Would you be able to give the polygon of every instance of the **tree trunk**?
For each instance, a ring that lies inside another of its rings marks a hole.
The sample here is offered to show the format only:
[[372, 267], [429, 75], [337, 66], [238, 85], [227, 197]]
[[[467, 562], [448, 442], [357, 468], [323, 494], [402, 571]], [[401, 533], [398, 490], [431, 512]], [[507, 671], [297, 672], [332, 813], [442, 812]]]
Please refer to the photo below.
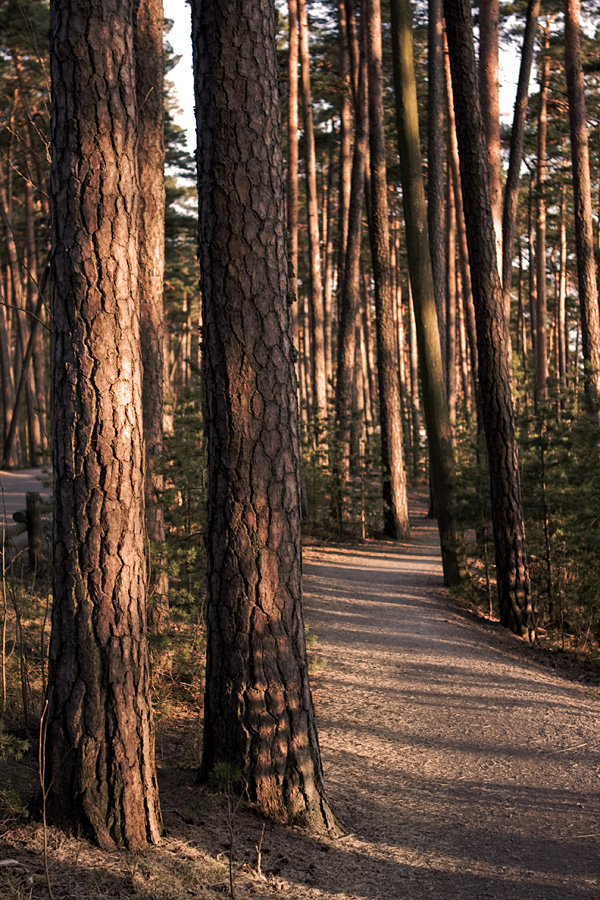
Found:
[[298, 304], [298, 197], [299, 193], [298, 182], [299, 175], [298, 108], [298, 83], [299, 45], [297, 0], [288, 0], [289, 34], [288, 78], [288, 133], [287, 200], [287, 224], [289, 239], [289, 274], [290, 292], [296, 300], [291, 306], [292, 334], [295, 344], [299, 347]]
[[381, 22], [380, 0], [366, 0], [368, 78], [370, 170], [371, 174], [371, 202], [369, 230], [372, 254], [376, 304], [377, 362], [380, 408], [384, 534], [389, 537], [398, 540], [407, 538], [410, 533], [404, 462], [399, 377], [395, 350], [396, 338], [394, 324], [388, 216], [385, 134], [384, 127]]
[[[139, 294], [143, 372], [143, 413], [146, 459], [145, 493], [147, 537], [158, 546], [165, 541], [165, 525], [162, 501], [163, 477], [158, 473], [156, 464], [163, 451], [164, 347], [164, 313], [163, 304], [165, 199], [164, 176], [164, 113], [163, 82], [164, 78], [163, 35], [164, 12], [162, 0], [135, 0], [135, 42], [136, 88], [138, 112], [138, 158], [140, 193], [139, 222]], [[153, 566], [151, 557], [149, 592], [151, 599], [149, 611], [153, 632], [163, 631], [168, 613], [168, 577], [161, 565]]]
[[597, 278], [592, 220], [590, 175], [587, 120], [580, 46], [580, 0], [565, 0], [565, 59], [569, 113], [575, 210], [575, 227], [583, 357], [586, 364], [585, 382], [587, 390], [596, 404], [600, 397], [600, 315], [598, 303]]
[[498, 266], [500, 270], [502, 255], [502, 202], [501, 155], [499, 101], [499, 0], [480, 0], [479, 7], [480, 46], [479, 53], [479, 91], [487, 154], [491, 202], [496, 242]]
[[142, 377], [138, 307], [137, 108], [134, 84], [132, 0], [56, 0], [51, 8], [53, 266], [55, 362], [54, 393], [54, 601], [48, 677], [47, 708], [42, 737], [43, 783], [36, 802], [41, 809], [41, 789], [46, 791], [48, 819], [73, 833], [92, 837], [104, 848], [123, 846], [133, 849], [158, 841], [162, 829], [157, 792], [146, 624], [146, 584], [142, 415]]
[[566, 395], [567, 383], [566, 379], [567, 369], [566, 361], [567, 357], [566, 303], [567, 287], [567, 248], [566, 225], [566, 187], [564, 183], [561, 187], [560, 218], [560, 269], [558, 298], [557, 321], [558, 367], [559, 403], [561, 408], [565, 398], [560, 395]]
[[446, 396], [430, 256], [419, 135], [418, 112], [413, 50], [411, 12], [409, 0], [392, 0], [392, 47], [396, 93], [396, 112], [409, 270], [415, 312], [424, 409], [429, 448], [430, 470], [439, 529], [445, 582], [451, 586], [464, 583], [468, 576], [463, 536], [456, 520], [456, 496], [454, 451]]
[[498, 271], [483, 127], [476, 90], [476, 71], [470, 3], [466, 0], [444, 0], [459, 148], [463, 203], [465, 214], [476, 318], [479, 358], [479, 382], [489, 462], [499, 601], [501, 622], [519, 634], [535, 638], [535, 621], [531, 597], [523, 517], [519, 465], [510, 382], [508, 327], [503, 308], [502, 288]]
[[207, 652], [202, 777], [207, 778], [218, 764], [242, 770], [249, 799], [266, 815], [278, 821], [302, 825], [319, 832], [339, 830], [326, 799], [306, 660], [301, 598], [299, 447], [295, 376], [290, 328], [283, 162], [281, 142], [275, 10], [271, 0], [250, 0], [243, 4], [224, 4], [218, 0], [193, 0], [192, 11], [197, 120], [201, 282], [204, 310], [208, 456], [208, 489]]
[[545, 33], [544, 52], [541, 62], [538, 101], [537, 156], [537, 180], [536, 253], [536, 282], [537, 286], [536, 301], [536, 400], [541, 403], [545, 403], [548, 372], [546, 266], [546, 209], [545, 192], [546, 170], [547, 118], [548, 85], [550, 61], [548, 53], [549, 47], [549, 29], [547, 24]]
[[355, 138], [352, 163], [351, 186], [346, 247], [346, 257], [343, 265], [339, 307], [335, 403], [335, 439], [332, 457], [332, 517], [338, 526], [342, 526], [345, 488], [349, 471], [352, 395], [354, 376], [355, 343], [356, 327], [360, 310], [360, 282], [362, 226], [365, 174], [368, 134], [367, 88], [366, 57], [361, 53], [359, 81], [356, 97], [355, 120]]
[[521, 174], [526, 116], [528, 103], [529, 85], [534, 52], [535, 36], [541, 0], [528, 0], [525, 30], [521, 55], [521, 60], [510, 143], [509, 165], [506, 183], [503, 209], [502, 232], [502, 278], [505, 314], [508, 322], [510, 318], [510, 300], [513, 256], [518, 204], [518, 192]]
[[442, 0], [428, 0], [428, 103], [427, 107], [428, 145], [427, 213], [432, 271], [444, 369], [446, 369], [445, 351], [447, 270], [446, 255], [445, 201], [444, 188], [447, 178], [444, 162], [446, 151], [444, 129], [445, 92], [444, 83], [444, 34]]
[[311, 353], [315, 411], [317, 434], [321, 433], [325, 426], [327, 415], [327, 392], [324, 321], [324, 305], [319, 232], [319, 219], [315, 148], [310, 76], [309, 33], [306, 6], [306, 0], [298, 0], [302, 96], [303, 103], [304, 151], [306, 170], [308, 233], [311, 280]]

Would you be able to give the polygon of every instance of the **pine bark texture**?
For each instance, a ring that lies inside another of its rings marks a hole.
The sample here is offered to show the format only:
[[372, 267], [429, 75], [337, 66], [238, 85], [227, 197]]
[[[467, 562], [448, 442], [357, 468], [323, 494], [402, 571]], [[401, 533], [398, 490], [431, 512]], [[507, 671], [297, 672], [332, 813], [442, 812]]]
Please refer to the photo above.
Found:
[[447, 399], [444, 388], [444, 375], [433, 283], [419, 135], [417, 97], [414, 64], [411, 9], [409, 0], [392, 0], [392, 47], [396, 93], [396, 113], [409, 269], [414, 306], [424, 410], [429, 447], [430, 470], [439, 528], [445, 582], [451, 586], [463, 583], [467, 577], [464, 539], [456, 520], [456, 488], [455, 461]]
[[596, 403], [600, 397], [600, 321], [592, 217], [588, 132], [580, 42], [580, 23], [581, 5], [579, 0], [565, 0], [565, 59], [571, 140], [572, 165], [575, 208], [575, 229], [583, 356], [587, 367], [586, 376], [586, 385]]
[[368, 76], [368, 109], [371, 186], [369, 231], [372, 255], [376, 308], [377, 367], [379, 383], [382, 467], [383, 517], [385, 535], [393, 539], [407, 539], [410, 534], [403, 447], [399, 375], [396, 351], [396, 332], [394, 321], [388, 216], [386, 156], [383, 103], [383, 75], [380, 1], [366, 0], [366, 33]]
[[[161, 544], [165, 539], [164, 511], [160, 498], [164, 480], [155, 467], [163, 449], [164, 349], [164, 312], [163, 305], [165, 206], [164, 165], [165, 158], [164, 137], [164, 104], [163, 89], [164, 73], [163, 40], [164, 13], [162, 0], [136, 0], [134, 38], [138, 119], [139, 213], [139, 294], [143, 372], [143, 415], [146, 456], [146, 522], [148, 539]], [[151, 557], [150, 588], [152, 599], [150, 614], [153, 630], [161, 632], [168, 610], [168, 579], [165, 573], [152, 566]]]
[[479, 355], [479, 384], [488, 455], [501, 623], [522, 635], [535, 637], [535, 624], [530, 587], [523, 516], [518, 453], [510, 383], [508, 326], [503, 308], [502, 288], [498, 271], [483, 127], [479, 109], [471, 11], [469, 0], [444, 0], [458, 138], [463, 202], [465, 212]]
[[302, 825], [314, 831], [336, 831], [337, 825], [326, 800], [306, 661], [301, 596], [299, 449], [295, 378], [290, 327], [284, 188], [275, 33], [275, 11], [271, 0], [250, 0], [242, 5], [221, 0], [193, 0], [192, 9], [197, 118], [201, 272], [204, 311], [208, 458], [208, 495], [207, 650], [204, 739], [201, 776], [208, 777], [218, 762], [240, 768], [245, 776], [248, 795], [262, 813], [278, 821]]
[[138, 206], [137, 123], [133, 47], [133, 5], [131, 0], [55, 0], [51, 10], [53, 252], [52, 269], [54, 292], [54, 597], [44, 741], [48, 819], [72, 833], [93, 837], [102, 847], [138, 848], [159, 839], [161, 827], [154, 762], [154, 746], [146, 624], [146, 576], [144, 506], [144, 456], [142, 430], [142, 376], [138, 303]]

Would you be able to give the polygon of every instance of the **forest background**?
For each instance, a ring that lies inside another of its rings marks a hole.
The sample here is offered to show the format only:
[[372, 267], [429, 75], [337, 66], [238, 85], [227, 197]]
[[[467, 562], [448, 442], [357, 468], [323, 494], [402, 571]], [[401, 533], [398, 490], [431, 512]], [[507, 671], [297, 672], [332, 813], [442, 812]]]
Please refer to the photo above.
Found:
[[[563, 4], [544, 3], [539, 15], [524, 142], [510, 300], [511, 379], [523, 491], [523, 510], [537, 633], [552, 635], [561, 648], [596, 654], [600, 637], [600, 566], [598, 424], [596, 402], [588, 399], [589, 357], [584, 358], [585, 344], [600, 338], [586, 333], [580, 305], [565, 65]], [[358, 144], [360, 126], [360, 9], [340, 42], [339, 5], [308, 2], [311, 99], [301, 106], [299, 168], [297, 179], [298, 242], [295, 328], [303, 451], [304, 533], [364, 540], [384, 534], [391, 503], [381, 493], [387, 470], [382, 458], [377, 318], [369, 186], [360, 197], [354, 260], [342, 256], [345, 208], [349, 213], [353, 143]], [[195, 186], [194, 163], [173, 114], [174, 96], [168, 92], [166, 115], [165, 373], [164, 450], [160, 465], [167, 539], [151, 548], [151, 567], [169, 577], [168, 601], [159, 613], [152, 637], [159, 743], [189, 763], [198, 761], [197, 730], [191, 727], [202, 707], [205, 462]], [[0, 252], [0, 345], [3, 466], [49, 466], [52, 315], [48, 305], [49, 205], [48, 6], [41, 0], [2, 5], [0, 79], [4, 125], [0, 139], [0, 209], [4, 238]], [[448, 70], [443, 79], [443, 140], [437, 285], [444, 288], [436, 298], [449, 417], [457, 464], [459, 520], [469, 539], [473, 600], [495, 618], [501, 617], [496, 596], [492, 513], [481, 410], [478, 415], [477, 339], [458, 166], [458, 143]], [[421, 488], [430, 486], [417, 329], [404, 230], [402, 177], [398, 161], [389, 10], [383, 5], [383, 88], [391, 296], [393, 368], [397, 375], [404, 481]], [[6, 564], [2, 614], [2, 722], [31, 735], [44, 687], [50, 588], [46, 569], [27, 575], [22, 558]], [[595, 256], [600, 250], [600, 102], [596, 30], [598, 4], [586, 4], [582, 47], [589, 142]], [[425, 179], [430, 192], [431, 146], [427, 8], [418, 2], [414, 9], [415, 58]], [[354, 265], [357, 290], [352, 326], [342, 346], [351, 353], [345, 378], [351, 413], [344, 434], [340, 430], [340, 339], [343, 275]], [[286, 123], [299, 99], [291, 94], [288, 6], [281, 3], [279, 44], [283, 110]], [[521, 47], [527, 3], [502, 4], [500, 42], [509, 47]], [[501, 199], [509, 156], [510, 130], [496, 116]], [[314, 132], [314, 161], [306, 136]], [[167, 48], [167, 71], [175, 62]]]

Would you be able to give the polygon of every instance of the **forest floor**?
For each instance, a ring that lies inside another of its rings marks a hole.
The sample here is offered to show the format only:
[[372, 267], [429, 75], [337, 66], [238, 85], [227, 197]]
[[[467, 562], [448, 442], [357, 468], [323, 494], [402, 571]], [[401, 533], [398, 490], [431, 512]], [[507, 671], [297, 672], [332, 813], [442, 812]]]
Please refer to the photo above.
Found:
[[[328, 796], [348, 833], [341, 838], [314, 837], [267, 823], [261, 840], [263, 821], [242, 807], [233, 816], [236, 899], [281, 897], [287, 900], [467, 900], [596, 900], [600, 895], [600, 686], [591, 671], [562, 666], [562, 655], [529, 645], [461, 609], [442, 586], [437, 528], [425, 515], [424, 503], [413, 500], [411, 543], [311, 544], [305, 550], [305, 613], [321, 664], [312, 680]], [[160, 774], [162, 803], [167, 835], [161, 846], [140, 854], [104, 853], [49, 828], [49, 866], [54, 898], [211, 898], [229, 895], [226, 866], [231, 842], [225, 800], [198, 789], [193, 771], [163, 767]], [[42, 827], [15, 823], [3, 827], [0, 821], [0, 860], [14, 858], [21, 866], [0, 870], [0, 898], [19, 898], [47, 896], [40, 859]], [[261, 846], [260, 874], [256, 861]]]

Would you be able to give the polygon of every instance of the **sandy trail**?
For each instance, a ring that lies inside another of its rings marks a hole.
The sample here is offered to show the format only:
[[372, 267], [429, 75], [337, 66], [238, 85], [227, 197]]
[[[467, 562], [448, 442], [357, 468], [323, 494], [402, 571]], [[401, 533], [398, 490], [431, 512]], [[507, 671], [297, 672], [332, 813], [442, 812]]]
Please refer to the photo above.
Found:
[[331, 799], [353, 836], [339, 844], [357, 856], [352, 885], [338, 877], [337, 894], [369, 898], [474, 897], [499, 898], [598, 898], [600, 894], [600, 714], [598, 689], [572, 683], [535, 663], [535, 652], [523, 654], [518, 643], [455, 612], [442, 587], [437, 530], [420, 508], [414, 510], [413, 542], [398, 549], [389, 543], [363, 548], [313, 547], [305, 555], [305, 613], [328, 665], [314, 683], [323, 760]]

